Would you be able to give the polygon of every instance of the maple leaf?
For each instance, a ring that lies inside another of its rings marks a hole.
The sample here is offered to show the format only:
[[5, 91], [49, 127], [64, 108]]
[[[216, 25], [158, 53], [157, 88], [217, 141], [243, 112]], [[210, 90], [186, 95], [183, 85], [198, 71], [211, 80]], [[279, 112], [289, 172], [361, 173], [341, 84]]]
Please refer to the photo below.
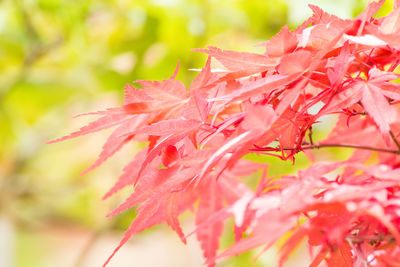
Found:
[[261, 54], [223, 50], [215, 47], [209, 46], [208, 49], [195, 49], [192, 51], [196, 51], [206, 53], [215, 58], [225, 67], [227, 68], [229, 74], [226, 76], [230, 79], [243, 77], [247, 76], [272, 69], [277, 64], [277, 60]]
[[267, 42], [259, 45], [264, 45], [266, 48], [266, 54], [271, 57], [278, 57], [292, 52], [296, 49], [298, 42], [297, 37], [295, 33], [290, 31], [288, 25], [285, 25], [280, 31], [280, 32], [273, 37]]
[[[205, 190], [201, 197], [198, 209], [196, 216], [196, 224], [201, 224], [205, 221], [212, 215], [220, 210], [223, 206], [221, 195], [219, 191], [219, 188], [215, 180], [210, 180], [208, 185], [204, 186], [202, 190]], [[207, 266], [211, 267], [215, 266], [214, 260], [217, 254], [217, 250], [219, 246], [219, 239], [222, 233], [223, 227], [223, 221], [218, 221], [205, 227], [197, 230], [197, 237], [200, 242], [205, 258], [209, 261]]]
[[[390, 106], [386, 97], [385, 97], [380, 85], [382, 82], [383, 77], [376, 79], [373, 78], [377, 76], [374, 73], [375, 69], [371, 69], [368, 73], [373, 74], [370, 79], [366, 81], [362, 81], [358, 80], [353, 83], [351, 89], [354, 91], [360, 91], [361, 95], [360, 99], [354, 98], [353, 101], [356, 102], [361, 101], [365, 110], [372, 118], [375, 122], [379, 128], [384, 137], [387, 144], [390, 142], [389, 132], [390, 130], [390, 124], [392, 123], [395, 116], [395, 110]], [[393, 80], [393, 75], [388, 78]]]
[[47, 144], [49, 144], [62, 141], [69, 139], [74, 138], [92, 133], [112, 127], [121, 123], [129, 119], [126, 115], [127, 114], [110, 114], [102, 117], [96, 120], [81, 128], [81, 129], [66, 136], [52, 140], [53, 141], [48, 141]]

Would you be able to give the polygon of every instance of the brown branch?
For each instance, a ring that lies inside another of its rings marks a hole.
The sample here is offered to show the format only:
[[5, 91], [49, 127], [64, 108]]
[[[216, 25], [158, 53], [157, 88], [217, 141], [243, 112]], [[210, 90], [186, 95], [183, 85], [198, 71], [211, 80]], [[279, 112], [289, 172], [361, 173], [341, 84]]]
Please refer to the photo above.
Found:
[[[329, 148], [327, 147], [336, 148], [334, 147], [340, 148], [338, 147], [346, 148], [350, 148], [359, 149], [376, 151], [381, 152], [391, 153], [396, 154], [400, 154], [400, 150], [394, 150], [382, 148], [373, 147], [356, 145], [346, 144], [316, 144], [312, 145], [309, 145], [300, 147], [304, 150], [308, 149], [312, 149]], [[284, 150], [293, 150], [293, 148], [284, 148]]]
[[[387, 149], [383, 148], [379, 148], [366, 146], [347, 144], [330, 144], [324, 143], [326, 144], [321, 144], [305, 145], [301, 146], [301, 148], [296, 147], [294, 148], [282, 148], [282, 150], [289, 151], [296, 151], [316, 149], [325, 148], [350, 148], [368, 150], [387, 153], [398, 154], [400, 155], [400, 149], [396, 150]], [[263, 147], [255, 147], [257, 148], [250, 151], [255, 152], [261, 152], [265, 151], [276, 152], [281, 151], [281, 148]]]

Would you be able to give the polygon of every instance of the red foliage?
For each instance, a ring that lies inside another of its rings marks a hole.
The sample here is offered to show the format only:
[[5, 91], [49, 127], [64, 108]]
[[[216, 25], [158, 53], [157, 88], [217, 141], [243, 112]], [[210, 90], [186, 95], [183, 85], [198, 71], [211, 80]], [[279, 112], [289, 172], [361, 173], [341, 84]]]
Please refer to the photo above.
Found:
[[[384, 1], [370, 3], [365, 11], [353, 20], [343, 20], [311, 5], [314, 15], [293, 32], [286, 26], [274, 37], [263, 45], [267, 48], [264, 54], [227, 51], [212, 47], [196, 50], [208, 54], [209, 58], [206, 65], [187, 90], [182, 82], [175, 79], [176, 73], [170, 78], [161, 82], [137, 81], [144, 89], [137, 89], [130, 85], [125, 86], [125, 98], [123, 106], [93, 113], [102, 117], [77, 131], [56, 141], [76, 137], [118, 125], [105, 144], [98, 160], [88, 170], [98, 166], [130, 140], [148, 141], [148, 145], [125, 167], [124, 172], [105, 198], [126, 186], [134, 186], [133, 194], [111, 214], [111, 216], [138, 205], [138, 214], [115, 252], [135, 234], [157, 224], [165, 222], [186, 242], [178, 218], [181, 213], [189, 209], [195, 212], [196, 232], [208, 266], [214, 266], [217, 258], [232, 256], [259, 246], [271, 246], [289, 232], [290, 236], [281, 247], [282, 264], [298, 244], [304, 240], [316, 251], [310, 266], [318, 266], [324, 262], [329, 266], [400, 266], [400, 146], [396, 139], [400, 134], [400, 84], [392, 81], [400, 78], [396, 71], [400, 61], [400, 12], [399, 1], [395, 1], [394, 9], [387, 17], [374, 18]], [[246, 154], [253, 153], [277, 156], [283, 160], [294, 160], [296, 154], [323, 147], [347, 147], [355, 148], [350, 158], [339, 162], [316, 162], [295, 176], [285, 176], [275, 180], [266, 178], [266, 165], [242, 159]], [[325, 140], [316, 143], [312, 142], [312, 128], [323, 115], [340, 114], [336, 126]], [[219, 240], [224, 228], [224, 220], [234, 216], [236, 242], [218, 256]], [[265, 172], [254, 192], [238, 179], [260, 170]], [[210, 69], [211, 57], [220, 62], [227, 69], [217, 72]], [[373, 165], [371, 158], [374, 152], [376, 156]]]

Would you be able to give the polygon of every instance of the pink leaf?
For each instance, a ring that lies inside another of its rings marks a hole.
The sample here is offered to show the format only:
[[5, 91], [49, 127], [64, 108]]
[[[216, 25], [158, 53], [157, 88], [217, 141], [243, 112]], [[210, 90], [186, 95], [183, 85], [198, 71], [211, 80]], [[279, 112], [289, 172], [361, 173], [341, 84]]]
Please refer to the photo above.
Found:
[[175, 119], [171, 119], [167, 120], [163, 120], [159, 122], [154, 123], [150, 125], [144, 126], [131, 132], [134, 134], [144, 134], [149, 135], [162, 136], [181, 133], [181, 132], [193, 130], [200, 126], [201, 124], [200, 122], [195, 120]]
[[357, 86], [361, 87], [362, 92], [362, 96], [361, 101], [365, 109], [375, 122], [378, 126], [387, 143], [390, 143], [389, 139], [390, 123], [392, 123], [395, 116], [394, 109], [391, 108], [387, 101], [387, 100], [381, 92], [379, 88], [373, 85], [366, 82], [360, 82]]
[[288, 54], [281, 58], [280, 64], [278, 68], [278, 69], [281, 74], [288, 75], [303, 73], [307, 71], [311, 63], [311, 53], [302, 49], [291, 54]]
[[276, 61], [264, 55], [260, 54], [244, 52], [239, 52], [226, 50], [222, 50], [215, 47], [209, 46], [208, 49], [194, 49], [194, 51], [202, 52], [206, 53], [215, 58], [222, 64], [230, 71], [240, 71], [245, 70], [248, 74], [260, 72], [270, 69], [276, 64]]
[[54, 143], [81, 136], [95, 132], [105, 129], [106, 129], [121, 123], [131, 118], [126, 115], [127, 114], [120, 114], [116, 115], [107, 115], [100, 118], [95, 121], [94, 121], [83, 127], [79, 130], [68, 135], [60, 138], [55, 139], [51, 141], [45, 142], [48, 144]]
[[143, 115], [140, 115], [137, 117], [129, 120], [125, 122], [116, 129], [114, 131], [107, 140], [103, 147], [98, 159], [87, 169], [82, 173], [82, 175], [92, 170], [100, 165], [115, 153], [122, 148], [122, 146], [132, 139], [134, 135], [133, 134], [127, 135], [132, 129], [134, 129], [142, 123], [146, 117], [143, 117]]
[[[216, 255], [219, 245], [219, 239], [222, 233], [223, 227], [223, 221], [218, 221], [206, 227], [198, 229], [196, 232], [197, 236], [202, 248], [204, 256], [208, 261], [208, 267], [212, 267], [215, 266], [215, 259]], [[210, 217], [222, 208], [222, 199], [215, 179], [210, 179], [208, 186], [203, 188], [203, 193], [201, 198], [196, 216], [196, 225], [200, 225]]]
[[179, 195], [176, 193], [170, 195], [167, 200], [165, 212], [166, 221], [171, 228], [178, 234], [184, 244], [186, 244], [186, 239], [179, 222], [177, 216], [178, 218], [179, 212], [179, 206], [178, 199]]

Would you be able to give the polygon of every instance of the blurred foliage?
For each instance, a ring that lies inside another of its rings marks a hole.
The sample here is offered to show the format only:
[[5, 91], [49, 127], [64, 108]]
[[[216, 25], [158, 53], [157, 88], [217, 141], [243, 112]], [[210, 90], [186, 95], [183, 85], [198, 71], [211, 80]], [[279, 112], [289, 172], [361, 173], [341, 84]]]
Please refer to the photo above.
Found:
[[[90, 0], [1, 0], [0, 8], [0, 215], [8, 217], [20, 229], [24, 229], [18, 248], [27, 253], [33, 242], [27, 234], [28, 230], [56, 223], [73, 224], [93, 230], [104, 229], [125, 229], [132, 218], [132, 213], [128, 212], [112, 220], [104, 217], [129, 191], [106, 202], [100, 202], [101, 196], [118, 176], [127, 157], [131, 157], [136, 145], [130, 147], [115, 160], [85, 176], [78, 175], [95, 159], [104, 139], [104, 134], [49, 146], [44, 145], [45, 141], [67, 133], [84, 124], [86, 118], [71, 120], [77, 114], [120, 104], [124, 85], [138, 79], [164, 79], [170, 76], [179, 60], [181, 65], [178, 77], [188, 85], [197, 73], [188, 69], [201, 68], [204, 64], [206, 56], [189, 50], [210, 45], [228, 49], [262, 52], [261, 48], [253, 45], [271, 38], [285, 24], [290, 24], [292, 29], [309, 14], [305, 7], [308, 2], [316, 4], [330, 12], [350, 17], [360, 12], [366, 5], [366, 1], [358, 0], [335, 1], [331, 0], [309, 1], [279, 0]], [[272, 174], [287, 173], [294, 171], [290, 163], [281, 163], [273, 158], [270, 163]], [[233, 266], [248, 266], [253, 254], [244, 254]], [[300, 158], [301, 166], [307, 164], [306, 158]], [[37, 264], [32, 261], [29, 266], [40, 266], [40, 259]], [[26, 266], [18, 260], [18, 266]], [[386, 5], [390, 10], [390, 1]]]

